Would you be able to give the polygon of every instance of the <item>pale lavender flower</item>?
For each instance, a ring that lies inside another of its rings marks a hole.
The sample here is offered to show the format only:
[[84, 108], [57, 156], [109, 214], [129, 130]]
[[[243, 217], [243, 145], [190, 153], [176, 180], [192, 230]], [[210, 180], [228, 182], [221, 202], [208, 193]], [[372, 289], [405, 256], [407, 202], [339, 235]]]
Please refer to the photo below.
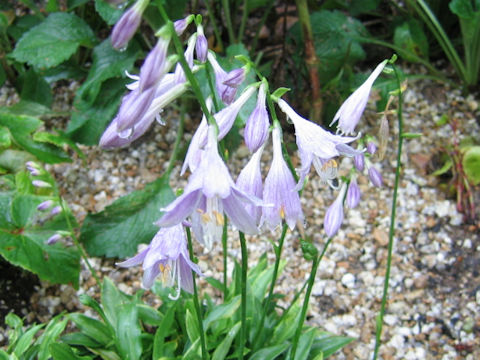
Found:
[[162, 273], [163, 277], [163, 281], [167, 286], [172, 287], [176, 281], [177, 287], [176, 294], [170, 298], [174, 299], [178, 299], [181, 288], [190, 293], [193, 293], [193, 283], [192, 270], [198, 274], [202, 275], [199, 267], [190, 260], [185, 233], [182, 223], [174, 226], [161, 228], [154, 237], [151, 242], [145, 249], [135, 256], [125, 261], [115, 264], [122, 267], [131, 267], [141, 264], [144, 271], [142, 286], [147, 289], [151, 288], [154, 283], [155, 278]]
[[28, 171], [29, 171], [32, 176], [39, 176], [41, 174], [39, 170], [35, 168], [28, 166], [26, 167]]
[[[237, 179], [236, 184], [238, 188], [246, 193], [261, 199], [263, 192], [263, 188], [260, 161], [263, 150], [263, 146], [261, 146], [252, 156], [247, 164], [240, 173]], [[252, 218], [254, 218], [257, 224], [259, 224], [262, 213], [262, 209], [254, 204], [246, 204], [245, 208]]]
[[344, 217], [343, 202], [345, 194], [346, 188], [345, 182], [342, 186], [336, 199], [330, 206], [327, 210], [324, 221], [324, 228], [326, 233], [328, 237], [334, 236], [337, 232], [342, 224]]
[[129, 40], [132, 38], [139, 26], [141, 21], [142, 15], [150, 0], [138, 0], [134, 5], [125, 12], [117, 22], [114, 27], [112, 31], [111, 38], [112, 46], [116, 49], [121, 49], [125, 48]]
[[117, 133], [133, 127], [145, 114], [154, 98], [155, 92], [155, 88], [151, 87], [145, 91], [141, 91], [139, 87], [123, 97], [117, 117]]
[[224, 83], [227, 82], [232, 83], [233, 79], [238, 78], [237, 73], [230, 74], [235, 70], [232, 70], [228, 75], [218, 63], [214, 55], [209, 51], [207, 57], [214, 70], [216, 81], [216, 90], [218, 95], [226, 105], [232, 103], [235, 97], [237, 90], [238, 85], [234, 86], [230, 86]]
[[357, 137], [346, 137], [332, 134], [316, 124], [303, 118], [298, 114], [283, 100], [279, 98], [278, 103], [280, 108], [294, 124], [296, 136], [296, 140], [300, 155], [302, 167], [299, 172], [300, 178], [297, 186], [297, 190], [302, 187], [304, 180], [310, 169], [312, 163], [322, 180], [332, 185], [332, 181], [337, 177], [337, 165], [333, 158], [342, 154], [348, 156], [353, 156], [362, 152], [345, 145], [357, 139]]
[[182, 19], [176, 20], [174, 23], [174, 27], [175, 31], [178, 36], [182, 35], [184, 31], [185, 31], [187, 27], [193, 19], [194, 17], [194, 15], [188, 15], [188, 16]]
[[257, 100], [257, 103], [255, 108], [247, 120], [246, 125], [244, 131], [244, 136], [245, 142], [247, 146], [251, 152], [256, 152], [265, 142], [268, 136], [269, 120], [265, 102], [266, 97], [265, 90], [265, 85], [262, 83], [259, 89]]
[[354, 156], [354, 163], [355, 167], [359, 172], [363, 172], [365, 164], [364, 155], [365, 154], [361, 153]]
[[376, 68], [363, 84], [348, 97], [341, 106], [335, 115], [330, 125], [331, 126], [338, 120], [338, 128], [341, 133], [346, 135], [353, 134], [367, 103], [373, 83], [383, 70], [388, 60], [385, 60], [376, 67]]
[[242, 67], [243, 68], [238, 68], [234, 69], [227, 73], [226, 74], [223, 84], [232, 87], [236, 88], [242, 84], [245, 79], [246, 75], [246, 70]]
[[46, 244], [48, 245], [52, 245], [56, 243], [63, 238], [63, 236], [57, 233], [53, 235], [46, 240]]
[[44, 211], [50, 208], [54, 203], [52, 200], [47, 200], [45, 201], [44, 201], [37, 206], [37, 210], [42, 211]]
[[167, 63], [167, 53], [170, 40], [170, 36], [162, 34], [159, 37], [155, 46], [149, 53], [145, 59], [143, 64], [140, 69], [139, 80], [139, 87], [142, 92], [148, 90], [159, 82], [172, 65]]
[[[251, 86], [246, 88], [237, 100], [221, 110], [217, 113], [213, 115], [217, 124], [219, 130], [218, 137], [219, 141], [223, 139], [228, 133], [231, 129], [236, 119], [238, 114], [241, 109], [256, 90], [256, 86]], [[202, 132], [200, 143], [201, 147], [205, 146], [207, 139], [207, 135], [206, 126], [202, 129], [198, 129], [197, 131], [201, 130]]]
[[370, 166], [368, 170], [368, 175], [371, 182], [375, 187], [381, 187], [383, 183], [383, 178], [381, 174], [374, 166]]
[[[180, 174], [180, 176], [184, 174], [188, 167], [192, 173], [194, 172], [200, 163], [203, 151], [201, 144], [203, 140], [207, 133], [208, 125], [207, 119], [205, 114], [203, 114], [202, 119], [190, 142]], [[211, 97], [207, 97], [206, 104], [208, 111], [210, 111], [212, 107], [213, 101]]]
[[355, 208], [359, 203], [361, 196], [361, 192], [355, 177], [352, 177], [348, 186], [348, 188], [346, 198], [346, 202], [348, 207], [351, 208]]
[[204, 34], [203, 27], [202, 25], [198, 25], [197, 28], [197, 36], [195, 48], [195, 51], [197, 59], [198, 60], [202, 63], [203, 63], [207, 60], [208, 48], [208, 42]]
[[376, 152], [377, 148], [376, 144], [372, 142], [369, 142], [367, 145], [367, 152], [372, 155]]
[[211, 248], [213, 242], [221, 238], [224, 223], [223, 218], [223, 212], [227, 215], [234, 226], [239, 230], [247, 234], [255, 234], [258, 230], [254, 220], [245, 209], [246, 204], [256, 204], [262, 207], [263, 201], [241, 191], [234, 183], [225, 164], [220, 157], [218, 150], [217, 138], [215, 134], [215, 128], [210, 126], [208, 132], [208, 142], [199, 165], [191, 176], [183, 194], [164, 209], [164, 214], [157, 223], [158, 226], [170, 226], [180, 223], [187, 217], [191, 217], [193, 230], [199, 241], [203, 242], [207, 248]]
[[41, 180], [33, 180], [32, 183], [33, 186], [40, 188], [50, 188], [53, 186], [49, 183]]
[[58, 205], [59, 206], [55, 206], [51, 211], [50, 214], [53, 216], [58, 214], [62, 211], [62, 207]]
[[126, 146], [134, 141], [144, 134], [149, 128], [156, 118], [159, 123], [161, 123], [159, 116], [164, 107], [184, 93], [188, 88], [188, 84], [185, 83], [174, 85], [174, 74], [167, 74], [157, 87], [154, 98], [150, 105], [141, 119], [134, 124], [133, 127], [120, 131], [118, 131], [118, 124], [119, 114], [114, 118], [105, 131], [102, 136], [99, 143], [102, 148], [108, 149]]
[[265, 224], [267, 228], [273, 231], [284, 219], [291, 230], [294, 228], [296, 223], [305, 221], [301, 206], [299, 195], [295, 188], [296, 186], [294, 178], [283, 157], [281, 146], [281, 135], [279, 127], [275, 127], [272, 132], [273, 146], [273, 160], [265, 181], [263, 193], [263, 200], [265, 204], [273, 206], [264, 206], [261, 220], [261, 224]]

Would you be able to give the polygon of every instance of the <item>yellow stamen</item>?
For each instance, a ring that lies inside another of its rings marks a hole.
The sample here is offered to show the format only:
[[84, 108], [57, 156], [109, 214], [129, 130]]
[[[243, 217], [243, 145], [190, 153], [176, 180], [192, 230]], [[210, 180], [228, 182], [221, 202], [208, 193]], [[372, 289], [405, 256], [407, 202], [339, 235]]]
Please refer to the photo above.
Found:
[[219, 212], [215, 211], [213, 211], [213, 213], [215, 216], [216, 220], [216, 224], [219, 226], [223, 226], [224, 224], [224, 217]]
[[285, 209], [284, 205], [281, 205], [280, 209], [279, 210], [280, 216], [283, 220], [285, 217]]

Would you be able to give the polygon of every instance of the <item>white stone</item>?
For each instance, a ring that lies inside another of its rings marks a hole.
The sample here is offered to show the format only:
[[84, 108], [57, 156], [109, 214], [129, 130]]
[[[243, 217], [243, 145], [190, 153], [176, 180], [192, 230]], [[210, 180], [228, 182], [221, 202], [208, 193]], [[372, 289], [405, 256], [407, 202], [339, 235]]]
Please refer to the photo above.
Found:
[[342, 276], [341, 283], [346, 287], [350, 289], [354, 288], [355, 286], [355, 280], [356, 280], [354, 275], [350, 273], [347, 273]]

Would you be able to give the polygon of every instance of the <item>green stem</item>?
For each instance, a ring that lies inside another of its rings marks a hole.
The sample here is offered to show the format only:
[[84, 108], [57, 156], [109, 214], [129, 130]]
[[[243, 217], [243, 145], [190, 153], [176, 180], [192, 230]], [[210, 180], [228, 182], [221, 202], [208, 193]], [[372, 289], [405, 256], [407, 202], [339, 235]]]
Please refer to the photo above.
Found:
[[81, 245], [75, 233], [69, 217], [70, 210], [65, 207], [65, 204], [61, 196], [58, 193], [58, 199], [64, 215], [67, 226], [71, 234], [71, 236], [75, 245], [79, 251], [81, 256], [85, 262], [87, 266], [93, 277], [94, 277], [98, 287], [101, 289], [102, 287], [100, 279], [94, 268], [91, 265], [88, 259], [88, 257], [85, 251]]
[[228, 275], [227, 268], [227, 257], [228, 253], [227, 244], [227, 221], [228, 219], [226, 215], [224, 215], [224, 223], [222, 235], [223, 260], [223, 274], [224, 296], [224, 302], [228, 295], [228, 290], [227, 273]]
[[219, 111], [220, 110], [219, 103], [218, 95], [216, 89], [216, 88], [213, 82], [212, 70], [211, 69], [212, 65], [208, 62], [207, 62], [205, 67], [207, 78], [208, 83], [212, 97], [213, 104], [215, 113]]
[[216, 23], [214, 13], [209, 0], [207, 0], [203, 3], [205, 3], [209, 17], [211, 21], [216, 40], [221, 50], [219, 51], [223, 52], [224, 46], [218, 27]]
[[172, 151], [169, 161], [168, 166], [165, 173], [169, 179], [174, 166], [180, 151], [180, 145], [183, 135], [184, 130], [185, 110], [185, 105], [183, 101], [181, 103], [181, 107], [179, 124], [175, 141], [173, 150]]
[[392, 64], [396, 79], [399, 92], [398, 101], [398, 131], [399, 137], [397, 151], [397, 164], [395, 174], [395, 179], [392, 199], [392, 203], [390, 221], [389, 236], [388, 249], [387, 264], [385, 276], [383, 293], [380, 312], [377, 319], [376, 338], [373, 360], [377, 359], [379, 348], [381, 344], [381, 338], [383, 326], [383, 319], [385, 312], [388, 294], [390, 273], [393, 250], [393, 244], [395, 228], [397, 194], [399, 185], [401, 164], [401, 159], [403, 139], [403, 127], [402, 104], [402, 97], [400, 77], [395, 66]]
[[279, 240], [278, 246], [272, 245], [274, 246], [275, 258], [274, 270], [273, 272], [268, 295], [264, 305], [264, 311], [263, 311], [255, 333], [254, 342], [252, 346], [253, 351], [255, 351], [260, 335], [262, 329], [264, 324], [266, 314], [270, 306], [274, 291], [275, 284], [277, 279], [278, 273], [281, 257], [284, 241], [288, 227], [287, 224], [284, 224], [282, 230], [281, 236]]
[[214, 126], [218, 129], [216, 122], [214, 118], [211, 114], [207, 107], [205, 99], [202, 93], [198, 82], [196, 78], [190, 68], [185, 58], [184, 54], [184, 50], [179, 38], [174, 29], [173, 23], [168, 17], [161, 3], [157, 2], [158, 9], [161, 15], [165, 22], [169, 27], [172, 35], [172, 39], [181, 65], [187, 79], [200, 105], [203, 112], [206, 116], [209, 124]]
[[238, 33], [237, 42], [241, 43], [243, 38], [245, 27], [248, 16], [248, 0], [244, 0], [243, 2], [243, 6], [242, 17], [239, 31]]
[[316, 256], [313, 260], [311, 272], [308, 281], [307, 289], [302, 307], [300, 318], [297, 327], [292, 344], [292, 349], [290, 358], [291, 360], [295, 359], [295, 354], [298, 346], [298, 342], [302, 331], [309, 303], [309, 299], [315, 282], [316, 274], [319, 264], [325, 254], [327, 249], [333, 238], [331, 236], [325, 244], [321, 254]]
[[239, 232], [241, 249], [241, 259], [242, 263], [241, 270], [241, 322], [239, 352], [238, 360], [243, 360], [243, 355], [245, 343], [246, 335], [246, 313], [247, 291], [247, 281], [248, 259], [248, 255], [246, 243], [245, 236], [242, 232]]
[[[192, 269], [192, 278], [194, 294], [193, 293], [193, 298], [197, 320], [202, 352], [202, 359], [207, 360], [208, 356], [205, 335], [204, 331], [202, 318], [201, 311], [196, 283], [196, 274]], [[187, 237], [189, 254], [191, 261], [195, 262], [193, 251], [192, 239], [190, 229], [185, 226]]]
[[231, 19], [230, 12], [229, 0], [222, 0], [222, 4], [225, 16], [229, 41], [230, 44], [234, 44], [236, 42], [235, 39], [232, 23]]

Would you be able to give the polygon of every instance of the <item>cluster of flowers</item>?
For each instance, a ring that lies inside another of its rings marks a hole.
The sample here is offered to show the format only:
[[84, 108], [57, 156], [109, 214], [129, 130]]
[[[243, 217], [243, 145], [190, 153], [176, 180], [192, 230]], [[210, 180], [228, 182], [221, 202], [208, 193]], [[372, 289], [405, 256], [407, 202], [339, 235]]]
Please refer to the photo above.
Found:
[[[338, 196], [326, 213], [324, 227], [329, 238], [337, 232], [343, 220], [343, 206], [345, 198], [348, 207], [355, 207], [360, 199], [360, 191], [354, 176], [339, 186], [336, 158], [342, 155], [354, 158], [355, 167], [360, 171], [367, 167], [370, 180], [376, 187], [382, 184], [381, 174], [365, 158], [365, 149], [355, 149], [349, 145], [360, 137], [352, 135], [366, 105], [372, 85], [384, 68], [386, 61], [380, 63], [364, 84], [347, 99], [336, 114], [332, 123], [338, 122], [338, 133], [334, 134], [297, 114], [284, 100], [269, 93], [266, 80], [251, 84], [236, 98], [238, 87], [244, 80], [249, 65], [228, 72], [224, 71], [208, 48], [202, 27], [197, 22], [197, 32], [188, 39], [184, 57], [193, 72], [208, 61], [214, 69], [217, 95], [226, 106], [213, 115], [213, 122], [205, 114], [191, 140], [182, 169], [182, 176], [189, 168], [191, 175], [183, 194], [162, 210], [164, 215], [156, 222], [160, 229], [148, 247], [134, 257], [118, 264], [125, 267], [143, 264], [144, 273], [143, 286], [149, 288], [160, 273], [169, 280], [169, 285], [177, 284], [176, 298], [180, 293], [180, 287], [192, 293], [192, 270], [200, 274], [200, 269], [190, 261], [183, 226], [190, 226], [196, 238], [208, 249], [222, 237], [225, 215], [235, 228], [244, 233], [254, 235], [264, 228], [272, 231], [285, 221], [290, 229], [303, 226], [304, 218], [299, 195], [312, 164], [322, 180], [339, 190]], [[179, 59], [175, 56], [166, 56], [171, 35], [166, 26], [157, 33], [158, 41], [143, 63], [138, 77], [132, 76], [136, 81], [128, 86], [131, 91], [124, 97], [118, 113], [101, 138], [100, 145], [105, 148], [125, 146], [143, 134], [166, 105], [190, 88], [181, 66], [177, 63], [174, 72], [168, 72]], [[230, 131], [239, 112], [249, 98], [257, 92], [257, 103], [246, 123], [244, 131], [245, 143], [253, 155], [235, 182], [218, 151], [218, 143]], [[294, 125], [301, 164], [298, 182], [284, 159], [282, 151], [282, 131], [277, 119], [270, 124], [266, 103], [267, 95]], [[122, 48], [134, 32], [131, 28], [138, 26], [137, 17], [133, 21], [131, 11], [141, 17], [141, 0], [115, 25], [111, 42], [117, 47]], [[261, 176], [260, 158], [271, 132], [273, 147], [273, 159], [264, 183]], [[194, 17], [190, 16], [174, 23], [176, 34], [182, 34]], [[372, 142], [366, 150], [370, 154], [376, 151]], [[207, 107], [211, 108], [213, 102], [208, 98]], [[194, 63], [194, 48], [197, 61]]]
[[[47, 172], [39, 165], [31, 160], [26, 163], [26, 168], [34, 179], [31, 184], [36, 188], [53, 189], [52, 181], [49, 181]], [[45, 213], [46, 218], [50, 218], [59, 214], [62, 212], [62, 208], [59, 202], [53, 198], [51, 198], [42, 202], [37, 206], [37, 210], [41, 213]], [[70, 234], [64, 231], [59, 231], [51, 236], [46, 240], [46, 244], [52, 245]]]

